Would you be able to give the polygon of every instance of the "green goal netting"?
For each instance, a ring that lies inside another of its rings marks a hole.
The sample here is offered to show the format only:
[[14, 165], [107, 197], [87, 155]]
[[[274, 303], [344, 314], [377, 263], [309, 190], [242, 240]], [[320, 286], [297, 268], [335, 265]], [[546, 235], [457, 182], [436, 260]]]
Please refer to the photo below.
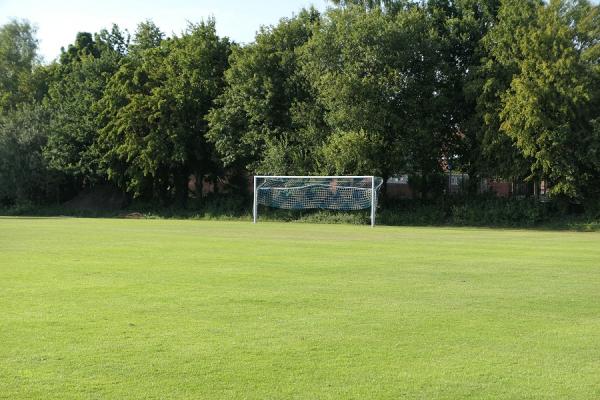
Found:
[[258, 220], [258, 205], [275, 208], [299, 210], [308, 209], [322, 209], [348, 211], [366, 209], [371, 209], [371, 222], [374, 226], [375, 213], [377, 202], [377, 194], [383, 183], [382, 178], [371, 176], [254, 176], [254, 223]]

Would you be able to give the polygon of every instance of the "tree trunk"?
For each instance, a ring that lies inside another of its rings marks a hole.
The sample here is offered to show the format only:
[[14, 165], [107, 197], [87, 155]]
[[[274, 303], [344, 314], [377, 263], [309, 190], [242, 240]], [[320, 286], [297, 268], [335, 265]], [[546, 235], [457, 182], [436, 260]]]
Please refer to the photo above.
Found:
[[382, 177], [383, 180], [380, 193], [380, 196], [379, 196], [382, 201], [387, 201], [387, 182], [389, 178], [390, 174], [386, 172], [383, 172], [381, 177]]
[[189, 174], [189, 170], [185, 167], [181, 167], [177, 169], [174, 178], [175, 192], [176, 205], [185, 209], [187, 205], [189, 187], [188, 189]]
[[161, 206], [165, 207], [170, 205], [172, 198], [169, 189], [169, 175], [167, 170], [161, 169], [157, 173], [153, 178], [153, 188], [154, 196], [160, 201]]

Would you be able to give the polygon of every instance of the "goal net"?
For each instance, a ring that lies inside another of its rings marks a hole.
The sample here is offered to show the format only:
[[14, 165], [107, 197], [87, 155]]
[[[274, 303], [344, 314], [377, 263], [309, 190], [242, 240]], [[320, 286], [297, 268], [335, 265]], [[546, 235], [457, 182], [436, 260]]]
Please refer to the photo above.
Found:
[[377, 194], [383, 183], [382, 178], [371, 176], [254, 176], [254, 197], [253, 220], [257, 222], [258, 212], [258, 205], [276, 208], [301, 210], [306, 209], [323, 209], [348, 211], [366, 209], [371, 209], [371, 225], [374, 225], [377, 202]]

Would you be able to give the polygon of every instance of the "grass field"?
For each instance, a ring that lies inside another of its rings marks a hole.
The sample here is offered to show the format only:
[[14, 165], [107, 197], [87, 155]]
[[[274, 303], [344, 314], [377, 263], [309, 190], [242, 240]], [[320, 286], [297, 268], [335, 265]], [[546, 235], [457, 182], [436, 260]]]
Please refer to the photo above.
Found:
[[600, 233], [476, 229], [365, 227], [367, 226], [157, 220], [0, 218], [0, 398], [235, 399], [600, 399]]

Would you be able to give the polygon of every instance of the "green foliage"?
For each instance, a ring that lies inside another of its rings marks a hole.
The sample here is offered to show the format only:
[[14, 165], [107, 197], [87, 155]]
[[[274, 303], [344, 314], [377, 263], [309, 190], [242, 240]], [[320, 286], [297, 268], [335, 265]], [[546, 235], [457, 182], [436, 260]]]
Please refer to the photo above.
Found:
[[291, 19], [282, 19], [275, 27], [263, 27], [256, 37], [255, 43], [234, 48], [231, 58], [231, 67], [226, 73], [227, 88], [208, 117], [210, 125], [209, 140], [214, 143], [219, 155], [227, 167], [248, 168], [251, 172], [288, 174], [315, 171], [315, 153], [327, 130], [322, 120], [322, 113], [315, 101], [309, 84], [299, 68], [298, 51], [310, 39], [313, 30], [320, 20], [318, 12], [313, 9], [303, 11]]
[[49, 118], [48, 114], [41, 106], [23, 106], [0, 117], [0, 204], [10, 205], [16, 203], [24, 203], [33, 202], [37, 204], [59, 200], [59, 186], [62, 176], [52, 171], [43, 156], [42, 151], [47, 139], [44, 130]]
[[35, 37], [35, 29], [29, 22], [25, 21], [12, 20], [6, 24], [0, 27], [0, 114], [8, 111], [17, 107], [17, 105], [32, 99], [35, 89], [32, 85], [31, 79], [34, 68], [38, 63], [37, 55], [38, 41]]
[[439, 198], [432, 200], [406, 200], [385, 205], [378, 215], [378, 220], [381, 224], [392, 225], [440, 225], [463, 226], [534, 227], [554, 223], [567, 212], [557, 209], [552, 203], [542, 203], [533, 199], [505, 199], [494, 196], [475, 196], [464, 198]]
[[467, 87], [471, 97], [476, 99], [476, 112], [471, 120], [473, 129], [472, 150], [471, 157], [480, 176], [494, 176], [514, 180], [522, 179], [529, 175], [530, 160], [515, 146], [510, 138], [500, 130], [501, 121], [500, 114], [502, 108], [501, 95], [508, 90], [514, 75], [519, 71], [516, 63], [518, 50], [514, 38], [523, 36], [523, 27], [528, 26], [534, 18], [535, 10], [541, 3], [536, 0], [523, 2], [519, 1], [505, 1], [498, 11], [492, 29], [487, 32], [480, 41], [482, 49], [481, 64], [475, 68], [472, 78]]
[[68, 175], [85, 184], [104, 179], [105, 174], [100, 165], [101, 155], [96, 144], [100, 127], [95, 109], [96, 104], [103, 95], [108, 81], [118, 69], [121, 61], [125, 55], [126, 43], [118, 27], [114, 26], [111, 32], [104, 30], [96, 36], [96, 40], [82, 45], [82, 37], [89, 38], [88, 34], [79, 34], [74, 45], [69, 45], [69, 51], [61, 56], [61, 64], [53, 66], [54, 79], [49, 84], [48, 93], [44, 100], [44, 104], [51, 116], [47, 129], [48, 141], [44, 149], [44, 155], [51, 167]]
[[79, 32], [76, 37], [75, 42], [67, 47], [67, 49], [61, 48], [60, 60], [61, 64], [69, 64], [75, 62], [80, 61], [82, 57], [99, 57], [99, 50], [95, 44], [92, 33], [86, 32]]
[[588, 54], [597, 52], [600, 38], [598, 29], [589, 29], [598, 19], [599, 8], [584, 1], [567, 2], [558, 0], [545, 5], [530, 1], [530, 7], [523, 7], [521, 3], [507, 2], [501, 11], [501, 24], [490, 32], [491, 52], [501, 65], [508, 65], [513, 71], [510, 87], [500, 93], [501, 105], [497, 113], [501, 131], [508, 135], [523, 155], [531, 160], [530, 170], [532, 178], [548, 180], [551, 184], [551, 193], [576, 198], [583, 196], [590, 190], [596, 191], [600, 169], [600, 138], [594, 128], [595, 121], [599, 116], [598, 98], [600, 77], [596, 59]]
[[139, 23], [133, 38], [133, 42], [129, 47], [129, 50], [134, 57], [143, 57], [142, 52], [146, 50], [159, 47], [161, 43], [165, 38], [165, 34], [152, 21], [149, 20]]
[[[481, 40], [495, 23], [500, 0], [431, 0], [425, 3], [425, 7], [434, 35], [441, 60], [438, 64], [438, 80], [436, 91], [440, 96], [435, 113], [446, 131], [453, 132], [453, 137], [444, 144], [442, 151], [446, 159], [451, 161], [454, 169], [459, 169], [473, 176], [512, 176], [500, 168], [507, 151], [494, 152], [482, 136], [482, 128], [486, 127], [477, 106], [477, 100], [483, 91], [482, 62], [485, 63], [486, 52]], [[495, 133], [492, 127], [489, 132]], [[500, 156], [493, 160], [494, 155]], [[503, 72], [499, 69], [496, 73]]]
[[453, 205], [451, 209], [450, 220], [452, 225], [483, 226], [533, 227], [550, 220], [548, 213], [550, 212], [548, 203], [541, 203], [533, 199], [515, 200], [508, 200], [496, 198], [485, 198], [481, 201], [469, 202], [458, 205]]
[[193, 173], [201, 177], [205, 174], [214, 171], [217, 166], [211, 147], [204, 138], [207, 130], [207, 124], [204, 118], [212, 107], [214, 99], [221, 94], [223, 87], [223, 73], [226, 68], [230, 47], [228, 40], [219, 38], [216, 34], [214, 21], [210, 20], [196, 25], [191, 25], [182, 36], [163, 40], [158, 47], [145, 49], [141, 57], [132, 56], [126, 59], [121, 67], [111, 79], [98, 106], [101, 128], [99, 142], [100, 149], [104, 153], [103, 162], [111, 179], [136, 196], [157, 197], [168, 203], [174, 194], [184, 203], [188, 194], [187, 184], [188, 176]]
[[380, 175], [383, 174], [376, 160], [380, 158], [379, 152], [383, 149], [383, 140], [375, 134], [369, 135], [366, 131], [335, 132], [329, 137], [327, 142], [321, 149], [322, 153], [321, 162], [323, 174], [338, 175], [365, 175], [369, 174]]
[[[600, 9], [584, 0], [374, 0], [338, 0], [323, 14], [309, 8], [272, 26], [261, 28], [252, 44], [237, 45], [217, 36], [214, 20], [191, 26], [181, 36], [167, 37], [150, 19], [140, 23], [132, 37], [116, 25], [96, 33], [82, 32], [62, 52], [58, 61], [40, 66], [35, 29], [28, 22], [13, 20], [0, 27], [0, 113], [3, 135], [2, 182], [35, 182], [38, 170], [20, 166], [37, 162], [40, 174], [64, 179], [74, 192], [110, 179], [135, 196], [150, 202], [184, 205], [188, 198], [202, 199], [202, 193], [187, 193], [190, 175], [215, 181], [250, 174], [372, 174], [387, 177], [407, 174], [420, 199], [443, 198], [444, 171], [450, 168], [469, 174], [473, 183], [480, 177], [544, 181], [555, 198], [562, 197], [590, 208], [600, 195]], [[11, 201], [36, 202], [49, 196], [30, 187], [3, 195]], [[457, 215], [457, 221], [472, 221], [471, 209], [458, 206], [455, 212], [444, 209], [444, 215]], [[24, 162], [24, 156], [12, 154], [27, 148], [36, 161]], [[58, 199], [65, 196], [60, 187], [54, 187]], [[509, 217], [495, 216], [489, 220], [511, 221]], [[531, 222], [535, 216], [517, 216]]]
[[335, 5], [341, 7], [351, 7], [356, 6], [364, 8], [366, 10], [384, 10], [391, 13], [399, 12], [403, 8], [413, 5], [415, 1], [409, 0], [330, 0]]
[[[343, 9], [332, 10], [318, 28], [314, 36], [303, 49], [303, 71], [309, 78], [325, 111], [325, 119], [332, 130], [338, 132], [363, 132], [371, 140], [369, 153], [360, 157], [373, 157], [368, 163], [373, 170], [363, 172], [381, 174], [384, 178], [405, 171], [420, 171], [424, 174], [434, 173], [439, 170], [439, 161], [443, 147], [452, 141], [453, 133], [442, 125], [436, 110], [444, 100], [437, 92], [439, 58], [436, 44], [425, 10], [418, 8], [411, 8], [395, 15], [387, 14], [378, 9], [367, 11], [359, 7], [351, 7]], [[339, 148], [344, 141], [334, 136], [327, 145], [338, 149], [341, 157], [354, 151]], [[353, 146], [357, 140], [345, 140], [349, 146]], [[325, 153], [332, 154], [326, 147]]]

